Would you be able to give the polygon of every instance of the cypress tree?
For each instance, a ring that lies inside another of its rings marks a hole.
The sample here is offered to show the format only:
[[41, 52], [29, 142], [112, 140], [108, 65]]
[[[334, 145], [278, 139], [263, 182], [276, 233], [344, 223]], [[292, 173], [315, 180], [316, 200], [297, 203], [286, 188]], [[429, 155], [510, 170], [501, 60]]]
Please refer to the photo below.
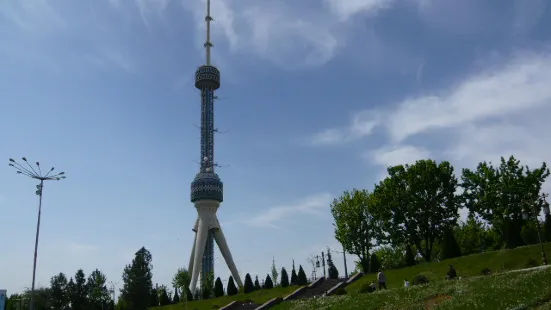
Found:
[[178, 289], [175, 287], [174, 289], [173, 304], [178, 304], [180, 302], [180, 298], [178, 293]]
[[409, 244], [407, 244], [406, 247], [405, 258], [405, 262], [406, 266], [414, 266], [416, 263], [415, 256], [413, 252], [413, 250]]
[[227, 295], [232, 296], [232, 295], [236, 295], [238, 292], [238, 290], [236, 286], [232, 276], [230, 276], [228, 281], [227, 290]]
[[268, 274], [265, 280], [264, 285], [264, 289], [272, 289], [274, 285], [272, 280], [269, 274]]
[[254, 285], [254, 289], [256, 290], [260, 290], [261, 288], [258, 278], [258, 276], [256, 276]]
[[329, 248], [327, 251], [327, 257], [328, 273], [329, 279], [338, 279], [339, 275], [339, 274], [338, 270], [334, 264], [330, 250]]
[[254, 285], [252, 281], [252, 279], [249, 273], [247, 273], [245, 277], [244, 288], [244, 292], [245, 294], [250, 293], [254, 291]]
[[370, 265], [371, 271], [372, 273], [379, 272], [377, 271], [381, 268], [381, 264], [380, 261], [378, 257], [375, 253], [372, 253], [371, 257], [370, 258]]
[[214, 295], [215, 297], [219, 297], [224, 296], [224, 290], [222, 282], [220, 278], [221, 277], [218, 277], [215, 282], [214, 291]]
[[160, 290], [159, 305], [161, 306], [165, 306], [170, 304], [170, 300], [168, 295], [166, 289], [162, 289]]
[[304, 285], [308, 284], [308, 280], [304, 271], [304, 270], [300, 264], [299, 267], [299, 271], [297, 277], [297, 285], [303, 286]]
[[442, 238], [441, 259], [443, 260], [458, 257], [462, 256], [461, 255], [461, 251], [452, 230], [448, 228], [443, 231], [445, 232], [444, 233]]
[[285, 268], [283, 267], [282, 266], [281, 273], [281, 278], [280, 282], [282, 287], [288, 287], [289, 285], [289, 279], [288, 274]]
[[290, 284], [293, 285], [298, 285], [298, 278], [294, 263], [294, 261], [293, 260], [292, 272], [291, 276], [291, 280]]
[[155, 307], [159, 306], [159, 298], [157, 289], [153, 288], [152, 288], [150, 292], [149, 298], [150, 296], [149, 305], [151, 307]]

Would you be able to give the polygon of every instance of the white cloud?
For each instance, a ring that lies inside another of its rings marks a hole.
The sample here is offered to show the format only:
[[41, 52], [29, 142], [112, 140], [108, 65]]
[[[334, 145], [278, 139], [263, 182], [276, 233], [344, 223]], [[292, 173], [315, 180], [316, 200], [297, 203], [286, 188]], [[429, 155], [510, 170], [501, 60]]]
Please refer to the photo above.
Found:
[[423, 148], [408, 145], [403, 146], [389, 147], [384, 147], [376, 150], [372, 152], [369, 152], [364, 156], [376, 164], [386, 167], [393, 166], [401, 164], [411, 164], [415, 163], [415, 161], [428, 158], [430, 155], [429, 151]]
[[332, 128], [326, 129], [308, 138], [306, 143], [313, 145], [330, 145], [348, 142], [362, 138], [371, 134], [379, 124], [382, 116], [378, 111], [370, 110], [366, 110], [358, 113], [353, 116], [350, 125], [342, 128]]
[[328, 5], [331, 11], [341, 18], [341, 20], [346, 20], [355, 15], [362, 12], [370, 12], [375, 13], [380, 10], [390, 7], [394, 0], [350, 0], [346, 1], [338, 0], [324, 0], [325, 4]]
[[305, 198], [297, 202], [287, 205], [276, 206], [268, 209], [264, 212], [256, 215], [246, 221], [247, 224], [259, 227], [265, 227], [278, 228], [281, 221], [287, 218], [305, 215], [315, 215], [322, 216], [327, 214], [327, 211], [334, 197], [328, 193], [323, 193], [321, 194], [313, 195]]

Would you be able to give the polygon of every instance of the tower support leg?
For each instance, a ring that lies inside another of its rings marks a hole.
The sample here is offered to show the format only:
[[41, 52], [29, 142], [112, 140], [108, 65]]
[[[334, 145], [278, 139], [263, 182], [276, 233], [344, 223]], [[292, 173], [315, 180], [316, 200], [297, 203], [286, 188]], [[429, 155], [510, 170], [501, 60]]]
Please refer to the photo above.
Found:
[[221, 227], [214, 230], [214, 237], [216, 242], [231, 272], [234, 279], [237, 283], [239, 287], [243, 288], [243, 284], [235, 264], [231, 253]]
[[197, 283], [202, 266], [202, 257], [205, 251], [206, 245], [209, 229], [208, 223], [207, 223], [202, 219], [199, 220], [198, 230], [196, 236], [196, 240], [194, 252], [194, 260], [193, 264], [191, 284], [190, 291], [195, 294]]
[[188, 270], [189, 274], [193, 274], [194, 257], [196, 245], [197, 243], [197, 233], [195, 233], [193, 246], [192, 249], [190, 257], [189, 265], [188, 266]]

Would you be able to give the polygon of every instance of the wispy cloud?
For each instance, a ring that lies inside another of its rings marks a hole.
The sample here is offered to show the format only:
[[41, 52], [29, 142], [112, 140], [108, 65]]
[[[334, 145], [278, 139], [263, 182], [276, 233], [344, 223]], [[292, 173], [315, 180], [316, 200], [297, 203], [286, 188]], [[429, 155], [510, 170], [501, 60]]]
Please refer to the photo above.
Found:
[[353, 115], [350, 125], [339, 128], [332, 128], [326, 129], [309, 137], [305, 140], [307, 144], [316, 146], [319, 145], [329, 145], [340, 144], [356, 140], [372, 134], [375, 128], [379, 125], [382, 116], [379, 111], [371, 110], [365, 110]]
[[261, 213], [254, 215], [252, 218], [245, 220], [245, 223], [252, 226], [260, 227], [279, 228], [282, 221], [291, 217], [299, 217], [303, 215], [314, 215], [321, 216], [325, 215], [333, 199], [332, 195], [328, 193], [320, 193], [322, 194], [313, 195], [291, 204], [272, 207]]

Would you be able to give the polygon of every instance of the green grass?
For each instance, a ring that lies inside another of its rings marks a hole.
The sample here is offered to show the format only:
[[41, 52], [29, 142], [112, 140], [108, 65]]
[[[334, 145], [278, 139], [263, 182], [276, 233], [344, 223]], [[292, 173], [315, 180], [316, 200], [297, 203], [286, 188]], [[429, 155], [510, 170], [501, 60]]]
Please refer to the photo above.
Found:
[[417, 286], [406, 288], [397, 288], [385, 291], [380, 291], [370, 294], [347, 295], [286, 302], [272, 309], [277, 310], [328, 310], [332, 309], [345, 310], [363, 310], [378, 309], [385, 310], [458, 309], [494, 309], [498, 310], [513, 309], [519, 310], [524, 309], [550, 309], [551, 293], [551, 268], [512, 272], [488, 276], [474, 277], [450, 281], [442, 281], [422, 286]]
[[[481, 275], [484, 268], [489, 268], [493, 273], [530, 267], [530, 260], [538, 265], [541, 264], [541, 251], [539, 245], [532, 245], [509, 250], [494, 251], [446, 260], [440, 262], [420, 264], [412, 267], [385, 271], [389, 288], [398, 288], [403, 286], [404, 279], [408, 279], [411, 282], [414, 276], [418, 274], [424, 274], [431, 282], [443, 280], [445, 278], [449, 263], [453, 265], [457, 271], [458, 276], [465, 277], [477, 276]], [[345, 288], [349, 294], [357, 294], [363, 283], [369, 283], [377, 278], [375, 274], [369, 274], [364, 276], [354, 283]], [[551, 242], [544, 245], [547, 256], [551, 259]]]
[[[299, 287], [297, 286], [291, 286], [286, 288], [278, 287], [271, 289], [265, 289], [246, 294], [241, 293], [234, 296], [227, 296], [205, 300], [201, 300], [188, 302], [188, 306], [187, 309], [192, 310], [209, 310], [218, 309], [228, 304], [233, 301], [250, 301], [256, 304], [262, 304], [276, 297], [283, 297], [291, 293]], [[160, 307], [155, 307], [149, 309], [151, 310], [182, 310], [186, 309], [185, 303], [179, 303], [179, 304]]]

